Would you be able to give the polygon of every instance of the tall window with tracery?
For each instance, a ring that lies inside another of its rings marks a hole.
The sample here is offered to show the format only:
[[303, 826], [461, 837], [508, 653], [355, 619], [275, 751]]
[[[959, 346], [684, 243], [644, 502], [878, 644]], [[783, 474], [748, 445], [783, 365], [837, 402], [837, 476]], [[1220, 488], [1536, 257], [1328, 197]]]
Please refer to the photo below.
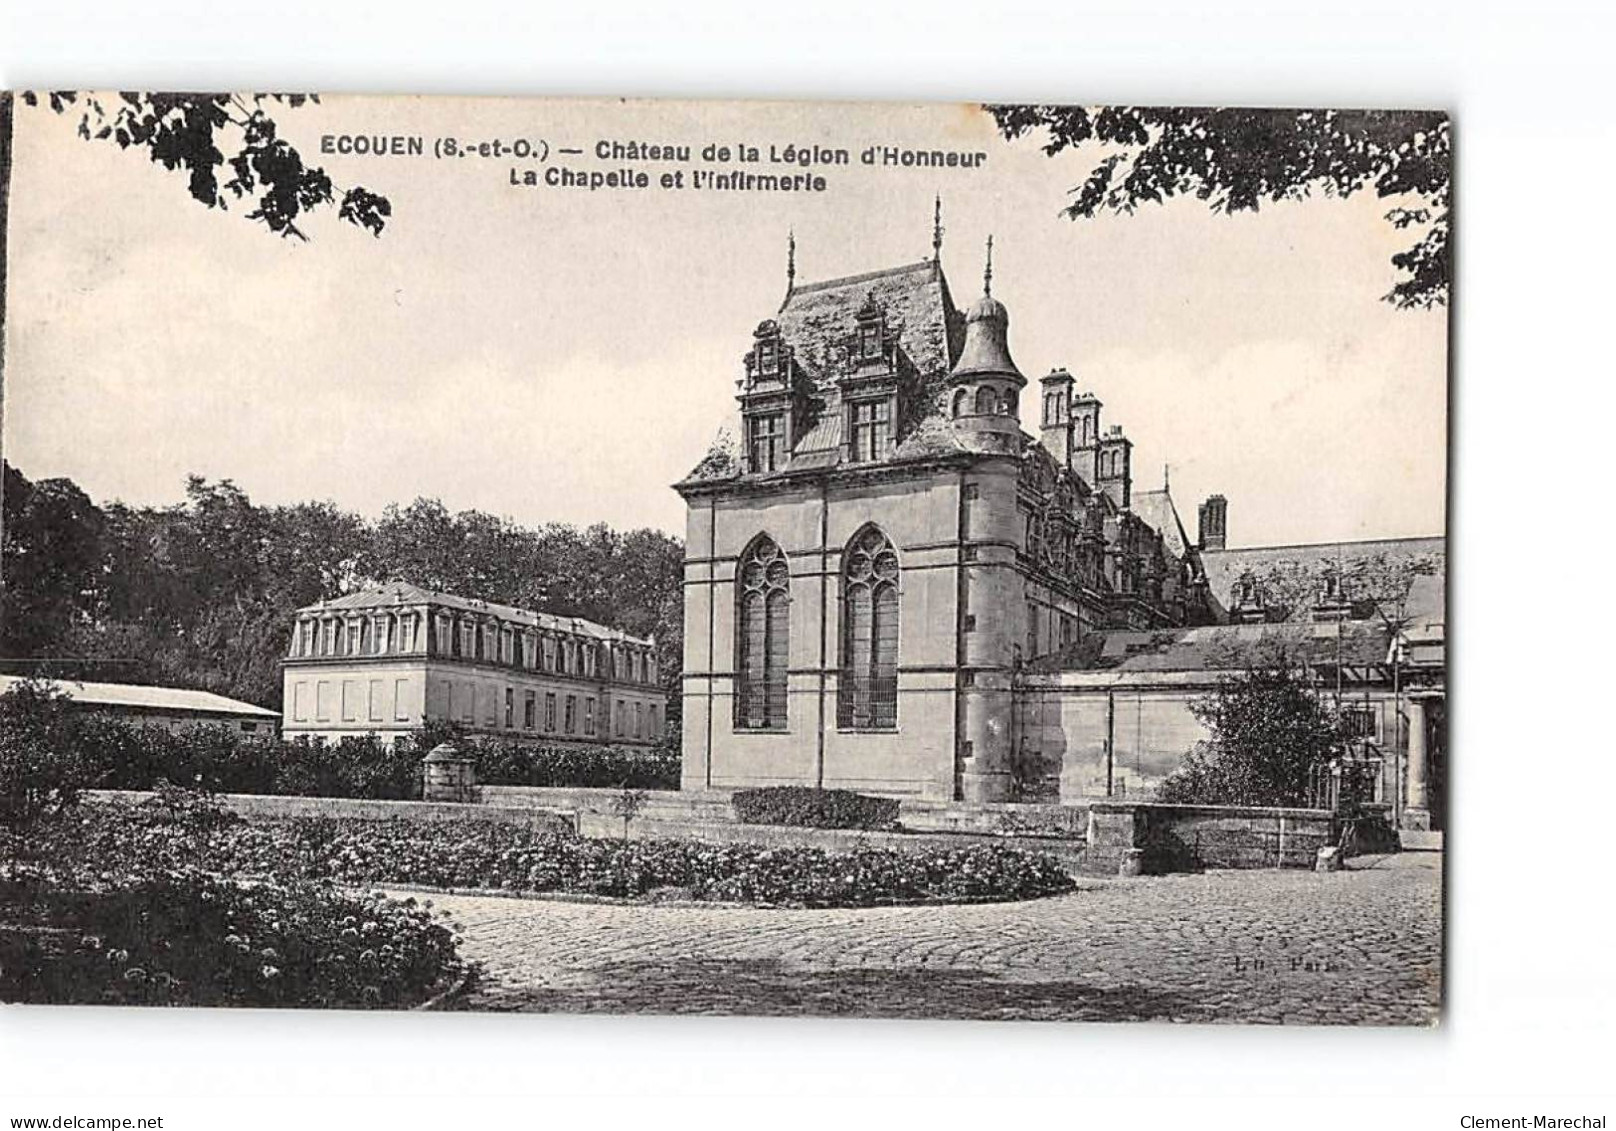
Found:
[[843, 617], [841, 672], [838, 706], [839, 726], [849, 729], [889, 729], [897, 726], [897, 665], [899, 634], [898, 556], [890, 540], [878, 529], [868, 528], [857, 535], [846, 551], [842, 581]]
[[735, 702], [735, 724], [738, 729], [783, 729], [787, 724], [787, 671], [789, 656], [789, 567], [785, 556], [776, 543], [765, 535], [755, 540], [740, 560], [737, 575], [738, 630], [737, 679]]

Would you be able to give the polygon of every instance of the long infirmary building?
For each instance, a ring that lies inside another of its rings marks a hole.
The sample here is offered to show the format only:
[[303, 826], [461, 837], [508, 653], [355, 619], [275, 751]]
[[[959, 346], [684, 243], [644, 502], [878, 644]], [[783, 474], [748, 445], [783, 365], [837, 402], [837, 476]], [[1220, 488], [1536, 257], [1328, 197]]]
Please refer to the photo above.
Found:
[[650, 744], [662, 736], [664, 703], [653, 642], [579, 618], [557, 616], [436, 592], [399, 581], [299, 609], [284, 670], [283, 736], [332, 739], [374, 733], [390, 741], [431, 721], [455, 722], [474, 734], [547, 742]]
[[[1414, 673], [1389, 662], [1388, 650], [1405, 647], [1408, 624], [1350, 632], [1351, 647], [1326, 647], [1331, 619], [1366, 625], [1367, 610], [1330, 592], [1358, 551], [1336, 546], [1331, 561], [1292, 568], [1322, 592], [1265, 608], [1261, 597], [1279, 560], [1227, 551], [1228, 502], [1214, 495], [1199, 508], [1196, 538], [1188, 536], [1169, 490], [1135, 487], [1131, 442], [1065, 368], [1054, 368], [1032, 388], [1010, 353], [1009, 311], [992, 293], [991, 246], [980, 299], [958, 311], [941, 266], [939, 227], [929, 260], [803, 285], [789, 263], [785, 301], [755, 329], [737, 381], [741, 432], [738, 450], [719, 444], [677, 487], [687, 503], [682, 752], [685, 789], [705, 790], [792, 782], [970, 802], [1148, 794], [1202, 734], [1189, 706], [1227, 670], [1286, 640], [1342, 693], [1376, 698], [1374, 737], [1384, 749], [1383, 793], [1400, 803], [1418, 795], [1399, 758], [1428, 750], [1427, 734], [1404, 734], [1410, 711], [1403, 684]], [[1423, 694], [1440, 694], [1441, 594], [1418, 628], [1426, 643]], [[1130, 683], [1125, 660], [1187, 639], [1198, 640]], [[1118, 692], [1135, 694], [1135, 744], [1125, 764], [1118, 729]], [[1037, 424], [1037, 438], [1023, 432], [1023, 408]], [[1176, 662], [1199, 677], [1161, 675]], [[1146, 738], [1145, 701], [1156, 724]]]

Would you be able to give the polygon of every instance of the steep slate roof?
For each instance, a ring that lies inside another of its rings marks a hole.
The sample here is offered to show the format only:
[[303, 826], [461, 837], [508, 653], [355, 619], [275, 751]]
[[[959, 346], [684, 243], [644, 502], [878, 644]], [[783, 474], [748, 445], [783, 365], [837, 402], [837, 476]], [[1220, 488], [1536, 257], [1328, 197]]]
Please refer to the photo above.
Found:
[[[851, 368], [858, 313], [872, 294], [883, 312], [888, 328], [897, 332], [900, 349], [919, 377], [925, 410], [918, 419], [903, 424], [893, 459], [900, 461], [940, 454], [984, 450], [985, 445], [955, 436], [935, 402], [937, 390], [957, 359], [964, 342], [964, 317], [954, 304], [940, 264], [925, 260], [901, 266], [793, 286], [775, 318], [797, 364], [812, 378], [816, 394], [824, 400], [824, 408], [796, 443], [785, 473], [833, 467], [840, 462], [843, 423], [837, 379]], [[731, 441], [722, 447], [718, 444], [684, 480], [689, 483], [733, 479], [739, 475], [738, 458]]]
[[[75, 704], [151, 710], [187, 714], [225, 714], [254, 719], [280, 719], [279, 713], [247, 703], [204, 691], [166, 687], [97, 682], [53, 681], [55, 687], [62, 692]], [[26, 677], [0, 674], [0, 694], [4, 694]]]
[[1225, 611], [1232, 606], [1234, 588], [1242, 574], [1248, 571], [1259, 576], [1267, 569], [1278, 566], [1323, 567], [1339, 561], [1348, 564], [1383, 554], [1390, 560], [1429, 558], [1435, 559], [1435, 574], [1414, 577], [1406, 609], [1413, 624], [1444, 621], [1445, 582], [1445, 537], [1431, 537], [1369, 540], [1202, 551], [1201, 558], [1212, 599]]
[[650, 645], [651, 641], [577, 617], [563, 617], [426, 589], [400, 580], [301, 608], [299, 612], [321, 612], [389, 608], [399, 605], [424, 604], [490, 615], [503, 619], [551, 631], [567, 632], [596, 639]]
[[928, 260], [898, 267], [794, 286], [776, 318], [786, 343], [794, 350], [796, 360], [812, 375], [822, 393], [832, 392], [834, 380], [850, 368], [857, 313], [872, 293], [883, 310], [888, 327], [897, 330], [901, 348], [925, 381], [945, 376], [958, 356], [964, 336], [964, 318], [954, 307], [941, 266]]
[[1176, 558], [1182, 559], [1188, 552], [1190, 545], [1168, 488], [1156, 490], [1132, 492], [1130, 501], [1132, 510], [1142, 519], [1161, 534], [1166, 548]]
[[[1338, 654], [1337, 622], [1207, 626], [1149, 631], [1120, 631], [1097, 634], [1028, 665], [1030, 671], [1174, 672], [1242, 669], [1282, 648], [1294, 662], [1334, 665]], [[1380, 622], [1348, 621], [1340, 623], [1339, 654], [1342, 665], [1356, 666], [1386, 663], [1390, 642], [1388, 632]]]

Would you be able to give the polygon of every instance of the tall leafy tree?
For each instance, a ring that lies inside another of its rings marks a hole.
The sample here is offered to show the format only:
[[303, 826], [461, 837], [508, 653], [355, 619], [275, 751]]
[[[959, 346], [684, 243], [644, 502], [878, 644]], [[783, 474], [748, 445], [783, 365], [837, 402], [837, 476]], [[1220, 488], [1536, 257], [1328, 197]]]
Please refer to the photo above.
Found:
[[1072, 189], [1063, 213], [1071, 219], [1089, 219], [1102, 212], [1129, 214], [1140, 206], [1187, 195], [1205, 202], [1216, 212], [1257, 211], [1262, 205], [1303, 199], [1315, 193], [1345, 197], [1365, 190], [1396, 201], [1385, 215], [1390, 225], [1410, 232], [1411, 244], [1390, 261], [1401, 277], [1384, 297], [1399, 308], [1424, 308], [1446, 304], [1450, 285], [1451, 159], [1449, 118], [1438, 112], [1139, 107], [1044, 105], [988, 105], [1002, 135], [1010, 141], [1029, 134], [1041, 137], [1046, 155], [1084, 149], [1096, 159], [1084, 180]]

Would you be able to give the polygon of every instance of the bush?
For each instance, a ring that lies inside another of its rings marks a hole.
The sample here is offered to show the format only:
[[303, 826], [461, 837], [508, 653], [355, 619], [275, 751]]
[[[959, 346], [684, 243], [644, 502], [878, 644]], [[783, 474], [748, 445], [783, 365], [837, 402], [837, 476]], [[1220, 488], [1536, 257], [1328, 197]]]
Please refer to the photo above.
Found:
[[54, 879], [48, 887], [13, 875], [0, 881], [0, 904], [13, 909], [0, 933], [0, 1001], [62, 1004], [129, 1004], [198, 1006], [399, 1007], [417, 1004], [464, 973], [452, 932], [412, 899], [399, 902], [376, 895], [350, 895], [310, 883], [242, 885], [195, 872], [125, 876], [107, 882], [87, 873]]
[[311, 818], [249, 821], [216, 829], [204, 836], [189, 835], [148, 810], [97, 804], [55, 822], [50, 857], [93, 869], [108, 861], [132, 861], [149, 870], [173, 868], [181, 859], [222, 874], [288, 880], [326, 880], [346, 885], [412, 884], [438, 888], [477, 888], [532, 892], [572, 892], [631, 898], [668, 887], [686, 889], [694, 899], [846, 907], [915, 902], [1030, 898], [1071, 890], [1071, 879], [1053, 857], [997, 846], [904, 849], [866, 848], [842, 854], [811, 848], [721, 845], [684, 841], [630, 841], [557, 838], [524, 827], [472, 820], [429, 822]]
[[65, 698], [46, 684], [26, 680], [0, 696], [0, 824], [23, 829], [43, 817], [64, 811], [75, 803], [81, 791], [97, 784], [98, 764], [86, 754], [79, 739], [79, 720]]
[[481, 740], [467, 743], [476, 755], [478, 782], [496, 785], [561, 787], [622, 788], [653, 790], [678, 790], [680, 782], [680, 762], [678, 752], [660, 746], [653, 749], [614, 746], [594, 747], [535, 746], [512, 742]]
[[737, 820], [743, 823], [836, 829], [855, 829], [871, 831], [893, 830], [898, 827], [899, 802], [895, 799], [868, 796], [844, 790], [825, 790], [794, 786], [781, 786], [738, 791], [732, 795], [732, 804]]

